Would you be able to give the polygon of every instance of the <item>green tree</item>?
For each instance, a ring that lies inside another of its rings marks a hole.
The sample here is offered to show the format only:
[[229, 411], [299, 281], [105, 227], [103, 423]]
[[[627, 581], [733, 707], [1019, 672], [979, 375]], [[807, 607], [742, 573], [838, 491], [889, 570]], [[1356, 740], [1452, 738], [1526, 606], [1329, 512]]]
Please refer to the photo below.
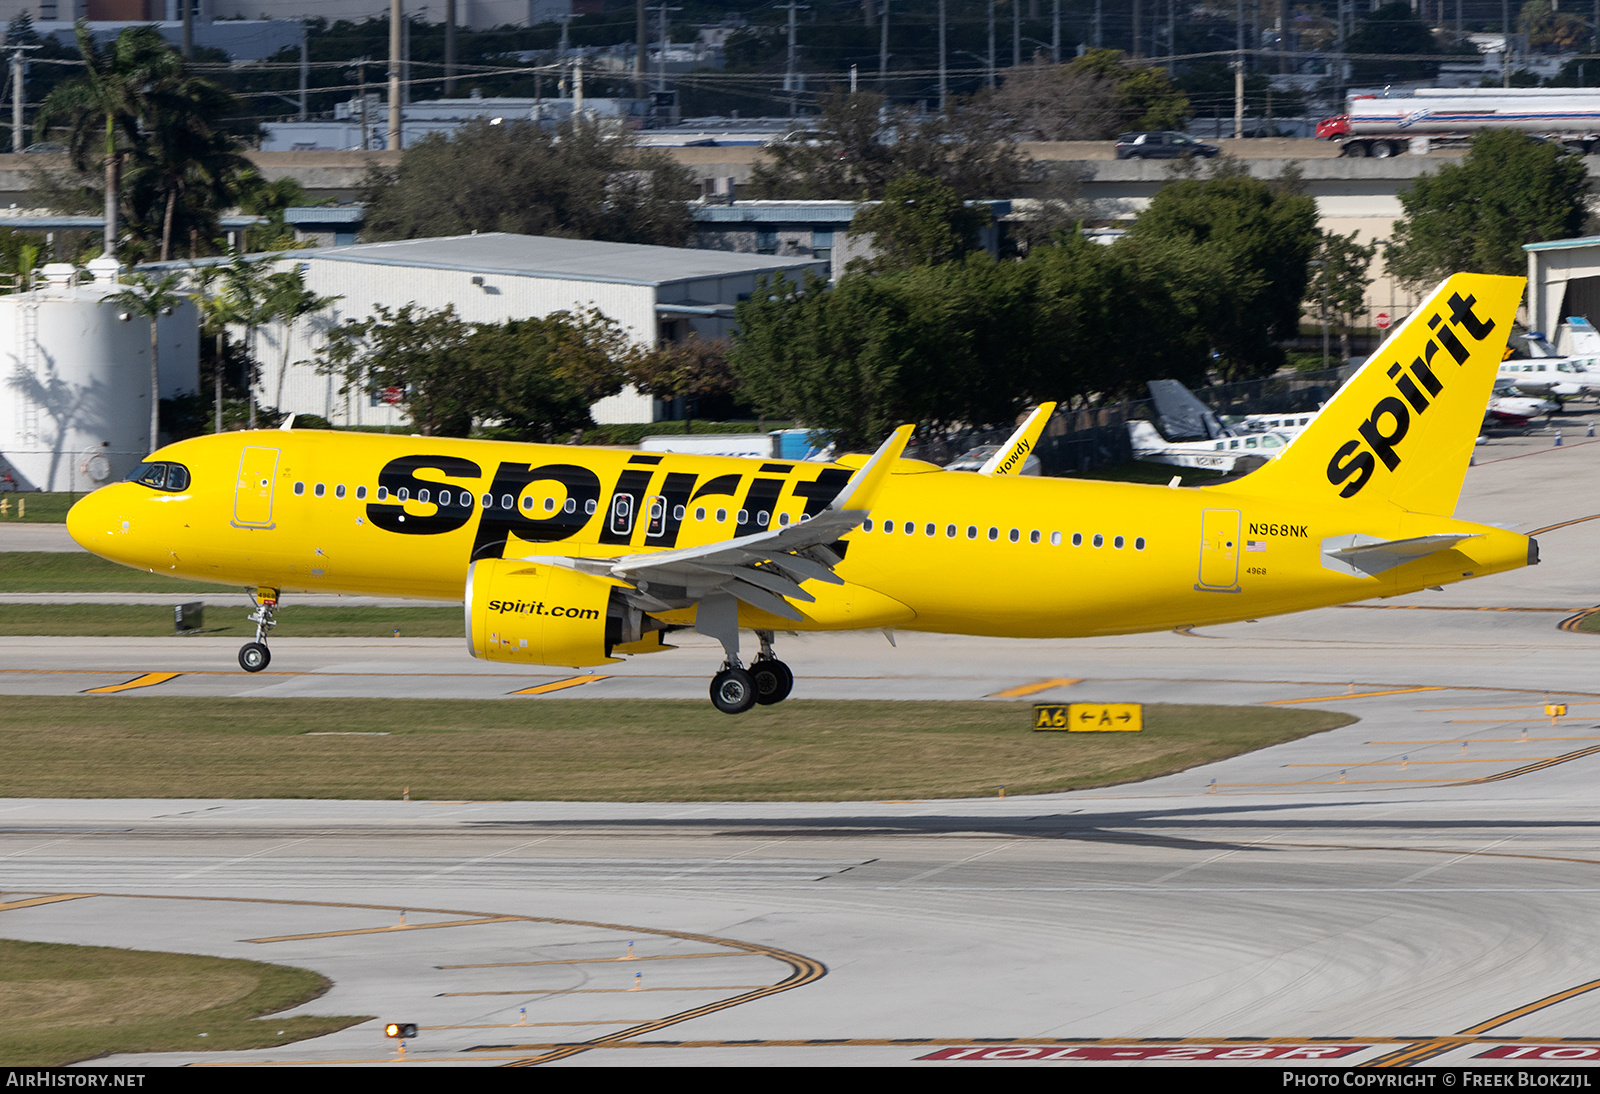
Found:
[[247, 392], [249, 428], [256, 429], [258, 404], [255, 388], [260, 379], [259, 358], [256, 351], [257, 335], [261, 327], [273, 319], [273, 307], [269, 298], [271, 288], [267, 261], [246, 259], [243, 255], [235, 253], [228, 262], [219, 267], [218, 283], [220, 300], [219, 315], [226, 323], [243, 326], [245, 330], [244, 346], [246, 358], [244, 384]]
[[1368, 271], [1377, 251], [1377, 243], [1363, 245], [1356, 241], [1357, 231], [1348, 236], [1323, 231], [1311, 266], [1312, 277], [1308, 287], [1307, 303], [1321, 311], [1325, 301], [1329, 318], [1340, 337], [1342, 358], [1348, 359], [1351, 353], [1350, 336], [1355, 319], [1364, 309], [1366, 291], [1373, 280]]
[[328, 340], [321, 354], [322, 366], [343, 377], [346, 389], [373, 392], [393, 388], [403, 391], [402, 404], [418, 432], [430, 436], [467, 436], [471, 430], [473, 408], [482, 391], [482, 376], [466, 363], [466, 345], [473, 328], [456, 314], [452, 305], [434, 311], [410, 303], [395, 311], [378, 304], [373, 315], [366, 320], [349, 320], [329, 332]]
[[1417, 289], [1458, 271], [1520, 276], [1527, 269], [1523, 244], [1580, 236], [1592, 190], [1583, 157], [1567, 155], [1560, 147], [1508, 130], [1483, 130], [1474, 136], [1467, 156], [1458, 164], [1446, 164], [1399, 192], [1405, 218], [1397, 222], [1394, 239], [1386, 255], [1388, 269], [1405, 284]]
[[1221, 373], [1230, 380], [1268, 374], [1281, 366], [1285, 355], [1276, 340], [1295, 336], [1308, 279], [1307, 264], [1318, 241], [1316, 208], [1311, 197], [1252, 178], [1226, 165], [1210, 180], [1186, 179], [1167, 183], [1135, 222], [1126, 243], [1136, 246], [1175, 245], [1197, 248], [1211, 265], [1210, 275], [1200, 284], [1208, 298], [1206, 324]]
[[592, 424], [588, 408], [599, 399], [619, 393], [628, 378], [626, 368], [635, 353], [622, 329], [613, 321], [592, 309], [575, 314], [563, 312], [499, 324], [478, 324], [468, 337], [463, 351], [466, 370], [479, 377], [480, 391], [471, 404], [474, 416], [486, 425], [484, 434], [507, 439], [549, 441], [566, 432]]
[[1120, 130], [1167, 130], [1184, 128], [1193, 113], [1187, 95], [1174, 83], [1163, 68], [1129, 62], [1122, 51], [1110, 49], [1091, 49], [1065, 66], [1063, 76], [1092, 75], [1114, 88], [1115, 116], [1110, 127], [1099, 132], [1100, 137], [1112, 137]]
[[859, 210], [851, 221], [849, 236], [871, 236], [875, 254], [871, 259], [856, 259], [851, 267], [877, 272], [956, 261], [979, 246], [979, 233], [992, 222], [987, 208], [967, 206], [952, 188], [936, 178], [908, 173], [889, 183], [882, 201]]
[[[1414, 12], [1412, 5], [1402, 0], [1395, 0], [1380, 7], [1360, 19], [1356, 30], [1348, 39], [1344, 52], [1357, 55], [1415, 55], [1420, 58], [1438, 55], [1442, 52], [1427, 23]], [[1358, 84], [1378, 84], [1434, 79], [1438, 70], [1437, 60], [1352, 60], [1353, 81]]]
[[787, 142], [770, 148], [770, 161], [753, 166], [750, 193], [763, 198], [874, 200], [883, 197], [890, 183], [908, 173], [937, 178], [964, 199], [1009, 195], [1030, 172], [1030, 164], [1012, 141], [1013, 122], [984, 101], [966, 104], [946, 118], [924, 117], [889, 106], [880, 95], [822, 95], [816, 123], [820, 137], [815, 143]]
[[691, 433], [698, 400], [705, 397], [731, 394], [738, 388], [738, 379], [729, 362], [729, 344], [724, 340], [703, 340], [693, 334], [677, 342], [666, 342], [638, 354], [627, 365], [628, 380], [640, 392], [668, 401], [682, 400], [686, 434]]
[[162, 316], [170, 314], [186, 297], [182, 287], [184, 276], [181, 272], [170, 272], [158, 278], [135, 273], [126, 280], [129, 287], [109, 298], [112, 304], [148, 320], [150, 333], [150, 452], [159, 447], [160, 397], [158, 345], [158, 322]]
[[496, 232], [669, 245], [683, 244], [691, 227], [685, 202], [695, 191], [689, 174], [662, 151], [637, 148], [626, 135], [616, 135], [589, 121], [568, 122], [551, 129], [527, 121], [492, 125], [481, 121], [468, 124], [449, 139], [432, 134], [407, 150], [396, 173], [369, 172], [362, 195], [367, 204], [364, 240], [384, 240]]

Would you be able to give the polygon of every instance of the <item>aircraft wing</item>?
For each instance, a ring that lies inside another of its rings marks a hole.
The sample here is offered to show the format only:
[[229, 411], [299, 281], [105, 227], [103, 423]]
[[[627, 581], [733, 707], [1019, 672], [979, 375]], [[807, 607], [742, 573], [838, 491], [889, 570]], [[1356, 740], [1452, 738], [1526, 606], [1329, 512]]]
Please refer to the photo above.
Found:
[[637, 591], [632, 598], [648, 610], [660, 610], [720, 592], [781, 618], [799, 621], [804, 617], [785, 598], [807, 603], [816, 599], [799, 584], [808, 579], [843, 585], [832, 569], [842, 560], [829, 546], [864, 521], [911, 435], [912, 425], [901, 426], [860, 469], [825, 511], [798, 523], [726, 541], [673, 550], [624, 556], [610, 562], [605, 572], [632, 583]]

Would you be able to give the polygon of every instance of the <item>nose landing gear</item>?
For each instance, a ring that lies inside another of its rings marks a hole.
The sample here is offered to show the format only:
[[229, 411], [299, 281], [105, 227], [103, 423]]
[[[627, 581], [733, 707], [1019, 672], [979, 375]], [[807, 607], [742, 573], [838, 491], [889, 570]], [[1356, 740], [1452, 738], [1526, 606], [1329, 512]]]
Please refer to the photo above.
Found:
[[238, 655], [239, 664], [246, 672], [255, 673], [263, 670], [270, 664], [271, 654], [266, 642], [269, 630], [276, 625], [274, 618], [279, 593], [278, 589], [258, 588], [256, 595], [257, 610], [246, 618], [256, 624], [256, 639], [242, 646]]

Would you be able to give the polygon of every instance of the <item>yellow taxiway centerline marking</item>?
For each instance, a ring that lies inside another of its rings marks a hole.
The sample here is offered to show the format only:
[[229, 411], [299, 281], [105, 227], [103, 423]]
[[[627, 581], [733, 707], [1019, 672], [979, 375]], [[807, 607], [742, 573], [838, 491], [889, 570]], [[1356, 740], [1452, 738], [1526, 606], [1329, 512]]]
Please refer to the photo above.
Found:
[[[1562, 717], [1579, 717], [1572, 716], [1526, 715], [1526, 716], [1489, 719], [1454, 719], [1446, 720], [1444, 724], [1505, 724], [1511, 722], [1532, 721], [1543, 722], [1554, 721]], [[1593, 737], [1587, 738], [1571, 738], [1574, 739], [1600, 739]]]
[[[1441, 760], [1416, 760], [1404, 761], [1408, 765], [1478, 763], [1525, 763], [1559, 759], [1560, 756], [1548, 757], [1463, 758]], [[1363, 768], [1371, 766], [1405, 766], [1401, 761], [1359, 761], [1346, 763], [1303, 763], [1282, 765], [1287, 768], [1331, 768], [1346, 769]]]
[[[1454, 712], [1500, 710], [1540, 710], [1544, 704], [1516, 704], [1514, 705], [1476, 706], [1441, 708], [1421, 708], [1421, 712]], [[1584, 702], [1561, 700], [1563, 705], [1600, 705], [1592, 701]]]
[[8, 902], [0, 903], [0, 911], [7, 911], [49, 904], [88, 897], [96, 895], [89, 893], [80, 893], [78, 894], [58, 894], [24, 899]]
[[149, 672], [119, 684], [87, 689], [82, 694], [111, 694], [133, 689], [153, 686], [169, 681], [178, 677], [183, 674], [176, 672]]
[[1019, 698], [1060, 687], [1065, 687], [1081, 682], [1081, 678], [1053, 678], [1020, 685], [992, 693], [985, 697], [998, 698]]
[[554, 965], [568, 965], [598, 963], [619, 963], [709, 958], [763, 956], [747, 951], [733, 951], [724, 953], [700, 953], [677, 955], [654, 955], [650, 956], [544, 960], [538, 961], [434, 966], [442, 970], [523, 967]]
[[1374, 697], [1440, 690], [1449, 690], [1441, 686], [1423, 686], [1390, 690], [1320, 696], [1303, 698], [1266, 701], [1261, 705], [1287, 705], [1303, 703], [1329, 701], [1358, 698]]
[[378, 927], [246, 939], [242, 941], [254, 943], [269, 943], [339, 937], [344, 937], [418, 930], [524, 921], [525, 917], [509, 916], [491, 917], [430, 923], [402, 924]]
[[511, 692], [510, 695], [537, 695], [555, 692], [610, 678], [606, 676], [578, 676]]
[[497, 991], [451, 992], [438, 993], [437, 997], [536, 996], [549, 996], [573, 994], [603, 994], [657, 992], [706, 992], [763, 990], [775, 986], [767, 984], [749, 985], [658, 987], [595, 989], [528, 989], [520, 991]]
[[[1600, 737], [1588, 736], [1579, 737], [1531, 737], [1526, 739], [1514, 738], [1470, 738], [1471, 743], [1533, 743], [1541, 741], [1577, 741], [1596, 740]], [[1368, 741], [1364, 744], [1381, 746], [1400, 745], [1452, 745], [1464, 742], [1459, 736], [1443, 739]]]

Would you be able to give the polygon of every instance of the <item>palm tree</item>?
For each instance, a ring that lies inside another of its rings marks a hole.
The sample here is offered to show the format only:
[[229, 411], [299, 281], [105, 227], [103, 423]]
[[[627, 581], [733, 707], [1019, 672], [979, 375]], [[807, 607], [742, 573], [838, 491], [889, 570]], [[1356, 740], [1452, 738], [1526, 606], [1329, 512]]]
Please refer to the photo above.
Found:
[[68, 148], [73, 165], [82, 172], [90, 170], [98, 153], [104, 157], [105, 185], [105, 218], [104, 253], [109, 256], [116, 252], [118, 203], [118, 169], [121, 152], [139, 143], [138, 122], [148, 88], [181, 72], [181, 61], [152, 27], [128, 28], [103, 52], [95, 45], [86, 21], [78, 20], [74, 27], [85, 68], [84, 77], [58, 86], [42, 103], [35, 125], [42, 140], [53, 122], [64, 120], [68, 127]]
[[[126, 28], [104, 51], [96, 47], [84, 21], [76, 23], [79, 48], [85, 60], [85, 75], [52, 91], [43, 104], [36, 124], [42, 136], [52, 124], [65, 124], [72, 163], [81, 171], [89, 170], [97, 156], [104, 155], [106, 179], [106, 254], [116, 247], [119, 207], [127, 210], [126, 220], [136, 248], [134, 255], [171, 257], [174, 238], [183, 234], [209, 241], [218, 234], [218, 213], [233, 202], [237, 177], [249, 167], [233, 137], [222, 129], [221, 120], [235, 108], [233, 96], [211, 81], [185, 74], [182, 58], [149, 26]], [[128, 166], [119, 186], [120, 167]]]
[[129, 287], [109, 298], [114, 305], [147, 319], [150, 325], [151, 412], [150, 425], [150, 451], [154, 451], [159, 445], [159, 407], [160, 395], [158, 349], [158, 322], [161, 317], [172, 313], [173, 309], [186, 298], [181, 288], [184, 275], [178, 271], [166, 274], [158, 279], [144, 274], [131, 274], [126, 281]]
[[255, 429], [257, 403], [255, 393], [257, 363], [256, 354], [256, 335], [260, 327], [274, 318], [274, 306], [270, 298], [271, 284], [265, 259], [251, 260], [236, 251], [227, 264], [220, 266], [220, 295], [227, 314], [225, 322], [241, 324], [246, 330], [247, 374], [245, 378], [249, 401], [249, 428]]
[[289, 347], [293, 324], [299, 319], [320, 311], [341, 299], [341, 296], [318, 296], [306, 287], [300, 266], [296, 265], [287, 270], [272, 274], [267, 279], [266, 308], [272, 318], [284, 324], [281, 339], [281, 359], [276, 388], [275, 405], [282, 408], [283, 391], [289, 359]]

